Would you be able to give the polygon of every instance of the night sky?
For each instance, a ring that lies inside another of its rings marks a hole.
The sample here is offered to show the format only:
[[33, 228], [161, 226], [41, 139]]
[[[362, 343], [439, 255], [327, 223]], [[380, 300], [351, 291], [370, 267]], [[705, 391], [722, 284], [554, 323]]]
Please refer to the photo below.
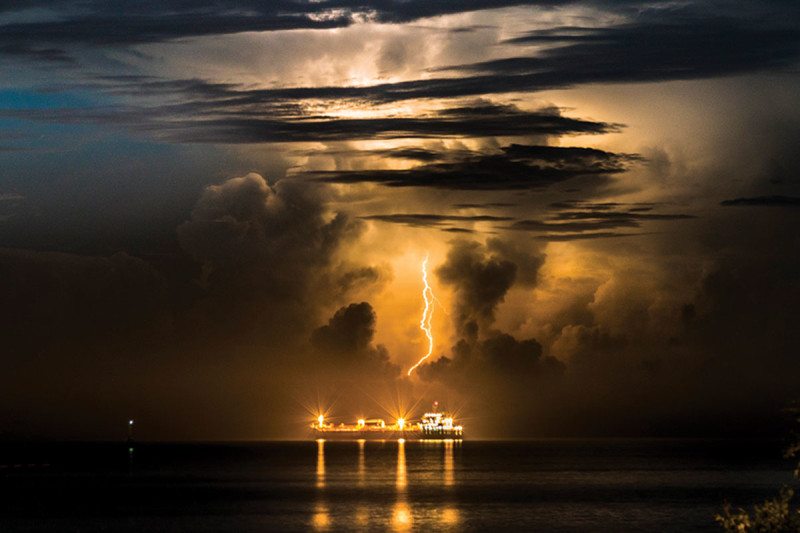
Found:
[[[319, 0], [194, 0], [121, 2], [102, 0], [0, 0], [0, 362], [0, 438], [123, 439], [131, 417], [141, 438], [225, 440], [300, 437], [321, 408], [333, 420], [420, 413], [434, 400], [454, 411], [474, 437], [725, 436], [783, 435], [783, 409], [800, 394], [800, 6], [793, 1]], [[405, 373], [425, 352], [421, 266], [426, 256], [434, 295], [433, 355], [409, 377]]]

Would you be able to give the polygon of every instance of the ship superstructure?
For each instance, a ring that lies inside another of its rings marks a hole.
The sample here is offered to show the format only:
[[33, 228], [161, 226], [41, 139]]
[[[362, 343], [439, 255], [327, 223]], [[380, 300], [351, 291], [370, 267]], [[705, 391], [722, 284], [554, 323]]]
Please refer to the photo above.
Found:
[[317, 439], [346, 440], [375, 440], [402, 439], [411, 440], [434, 439], [450, 439], [459, 440], [463, 439], [463, 426], [455, 424], [453, 416], [435, 410], [424, 414], [420, 421], [414, 422], [399, 418], [392, 424], [388, 424], [382, 419], [358, 419], [355, 424], [347, 424], [343, 423], [335, 424], [326, 422], [324, 416], [320, 415], [315, 423], [311, 424], [310, 429], [313, 437]]
[[463, 427], [460, 425], [455, 425], [453, 417], [439, 412], [426, 413], [418, 424], [419, 429], [424, 438], [463, 438]]

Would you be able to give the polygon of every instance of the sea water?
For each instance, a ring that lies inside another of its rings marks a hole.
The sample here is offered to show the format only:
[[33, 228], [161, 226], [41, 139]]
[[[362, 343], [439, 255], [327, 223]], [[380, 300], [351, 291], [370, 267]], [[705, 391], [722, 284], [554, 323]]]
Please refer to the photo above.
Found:
[[748, 506], [775, 495], [782, 484], [792, 483], [791, 464], [781, 458], [781, 443], [689, 440], [551, 440], [503, 442], [499, 441], [286, 442], [211, 444], [0, 444], [0, 531], [340, 531], [344, 530], [395, 531], [718, 531], [713, 519], [726, 500], [737, 506]]

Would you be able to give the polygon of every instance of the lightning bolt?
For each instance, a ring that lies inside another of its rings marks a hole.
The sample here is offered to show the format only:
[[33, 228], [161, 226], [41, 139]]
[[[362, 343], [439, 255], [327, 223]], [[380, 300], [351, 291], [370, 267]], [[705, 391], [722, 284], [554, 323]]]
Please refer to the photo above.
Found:
[[414, 365], [408, 370], [407, 375], [410, 376], [413, 371], [428, 358], [431, 356], [433, 350], [434, 342], [431, 325], [434, 308], [434, 302], [436, 298], [428, 282], [427, 271], [428, 256], [427, 255], [422, 263], [422, 278], [424, 285], [422, 293], [424, 304], [424, 308], [420, 323], [420, 328], [425, 334], [428, 340], [428, 349], [426, 354]]

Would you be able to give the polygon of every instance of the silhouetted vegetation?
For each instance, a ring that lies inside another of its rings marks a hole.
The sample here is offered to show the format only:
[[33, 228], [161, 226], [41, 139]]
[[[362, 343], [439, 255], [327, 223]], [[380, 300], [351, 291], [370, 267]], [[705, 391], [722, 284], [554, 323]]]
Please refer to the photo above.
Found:
[[[763, 533], [800, 532], [800, 509], [794, 499], [795, 490], [788, 486], [782, 486], [778, 496], [753, 507], [752, 514], [741, 508], [733, 510], [730, 504], [726, 502], [722, 514], [715, 515], [715, 519], [727, 532], [754, 532]], [[800, 454], [800, 434], [796, 430], [791, 443], [785, 453], [785, 458], [798, 458]], [[793, 408], [791, 412], [795, 418], [796, 426], [800, 426], [800, 408]], [[795, 478], [800, 478], [800, 461], [795, 465], [794, 474]]]

